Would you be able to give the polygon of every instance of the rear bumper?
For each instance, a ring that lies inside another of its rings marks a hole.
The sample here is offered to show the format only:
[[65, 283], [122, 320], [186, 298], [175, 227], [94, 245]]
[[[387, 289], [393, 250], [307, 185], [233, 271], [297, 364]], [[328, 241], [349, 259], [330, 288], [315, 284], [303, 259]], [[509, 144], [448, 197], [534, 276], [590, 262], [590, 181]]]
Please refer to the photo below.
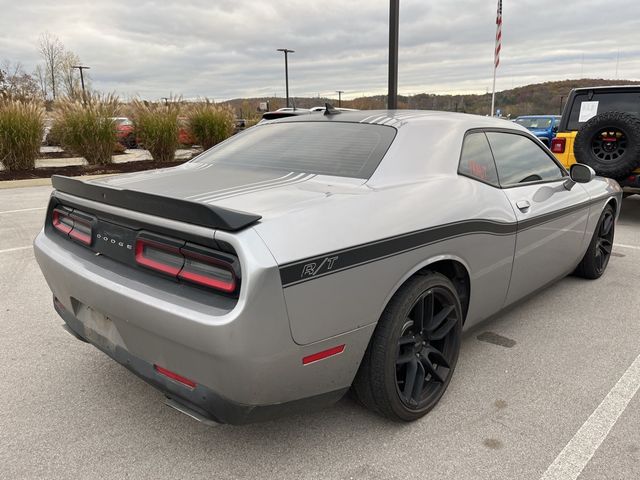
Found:
[[[258, 235], [249, 229], [241, 232], [243, 244], [234, 245], [243, 263], [243, 284], [238, 300], [230, 305], [186, 288], [118, 263], [58, 236], [40, 232], [34, 243], [35, 256], [57, 302], [56, 308], [74, 334], [88, 341], [161, 391], [208, 419], [228, 423], [254, 422], [289, 412], [330, 403], [350, 387], [375, 325], [369, 325], [307, 345], [297, 345], [292, 338], [277, 265]], [[198, 385], [193, 391], [157, 373], [153, 365], [158, 365], [194, 381]], [[342, 344], [346, 347], [341, 354], [307, 365], [301, 360], [305, 357]]]
[[199, 384], [192, 390], [158, 373], [152, 364], [131, 354], [125, 349], [112, 343], [107, 338], [92, 331], [88, 331], [87, 327], [58, 302], [54, 300], [54, 307], [74, 336], [93, 345], [133, 373], [162, 392], [169, 398], [180, 405], [179, 410], [194, 413], [193, 417], [204, 419], [218, 423], [225, 423], [237, 425], [265, 421], [282, 416], [327, 406], [339, 400], [347, 391], [348, 387], [303, 399], [271, 405], [246, 405], [232, 401], [204, 386]]

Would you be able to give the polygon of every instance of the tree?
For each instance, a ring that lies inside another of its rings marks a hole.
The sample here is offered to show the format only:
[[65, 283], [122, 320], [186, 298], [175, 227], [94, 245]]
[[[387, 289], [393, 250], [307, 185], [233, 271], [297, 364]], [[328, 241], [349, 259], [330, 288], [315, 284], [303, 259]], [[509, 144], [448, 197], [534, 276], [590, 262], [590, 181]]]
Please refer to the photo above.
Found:
[[38, 84], [42, 98], [46, 100], [47, 96], [47, 76], [46, 71], [41, 65], [37, 65], [37, 66], [33, 74], [33, 76], [36, 80]]
[[30, 100], [38, 97], [39, 90], [37, 82], [33, 77], [25, 72], [20, 62], [13, 63], [5, 59], [0, 67], [0, 95], [17, 100]]
[[45, 69], [48, 82], [51, 87], [52, 94], [54, 101], [56, 97], [56, 82], [60, 75], [61, 68], [64, 52], [64, 46], [58, 37], [47, 32], [41, 34], [39, 42], [39, 51], [45, 63]]
[[73, 66], [82, 64], [81, 63], [79, 56], [70, 50], [64, 50], [62, 56], [60, 67], [60, 74], [62, 86], [66, 95], [71, 98], [79, 97], [81, 93], [81, 87], [79, 78], [76, 71], [75, 73]]

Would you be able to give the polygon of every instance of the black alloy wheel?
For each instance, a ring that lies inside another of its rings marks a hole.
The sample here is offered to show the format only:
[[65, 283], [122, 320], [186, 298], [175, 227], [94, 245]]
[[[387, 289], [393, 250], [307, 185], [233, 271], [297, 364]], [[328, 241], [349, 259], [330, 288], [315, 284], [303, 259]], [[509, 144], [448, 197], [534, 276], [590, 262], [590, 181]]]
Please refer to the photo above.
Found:
[[457, 301], [451, 291], [441, 287], [435, 287], [426, 291], [417, 299], [408, 316], [397, 344], [396, 367], [396, 385], [399, 396], [408, 409], [420, 410], [441, 395], [441, 390], [447, 385], [453, 361], [452, 355], [457, 352], [457, 339], [454, 328], [459, 321], [456, 305]]
[[606, 269], [611, 257], [615, 231], [615, 210], [611, 204], [607, 204], [603, 210], [597, 224], [590, 243], [584, 256], [574, 272], [577, 275], [589, 279], [596, 279], [602, 276]]
[[608, 264], [612, 252], [614, 232], [614, 215], [611, 209], [605, 209], [602, 215], [600, 223], [598, 228], [596, 241], [595, 260], [595, 265], [599, 275], [602, 275]]
[[618, 128], [604, 128], [597, 132], [593, 137], [591, 144], [592, 154], [602, 162], [607, 163], [615, 163], [626, 153], [628, 144], [627, 136], [623, 130]]
[[367, 407], [395, 421], [413, 421], [423, 416], [435, 407], [448, 387], [456, 365], [460, 349], [463, 317], [459, 295], [450, 279], [438, 272], [427, 272], [410, 278], [396, 293], [389, 302], [379, 320], [353, 384], [353, 391], [358, 400]]

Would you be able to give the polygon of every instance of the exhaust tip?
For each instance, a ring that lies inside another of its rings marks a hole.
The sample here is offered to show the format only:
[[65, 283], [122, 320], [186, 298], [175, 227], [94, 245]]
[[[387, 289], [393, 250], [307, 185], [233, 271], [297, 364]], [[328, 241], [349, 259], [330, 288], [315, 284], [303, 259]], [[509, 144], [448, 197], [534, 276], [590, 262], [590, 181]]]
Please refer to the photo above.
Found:
[[205, 425], [212, 426], [218, 426], [223, 424], [214, 421], [205, 417], [199, 413], [169, 397], [165, 397], [164, 404]]

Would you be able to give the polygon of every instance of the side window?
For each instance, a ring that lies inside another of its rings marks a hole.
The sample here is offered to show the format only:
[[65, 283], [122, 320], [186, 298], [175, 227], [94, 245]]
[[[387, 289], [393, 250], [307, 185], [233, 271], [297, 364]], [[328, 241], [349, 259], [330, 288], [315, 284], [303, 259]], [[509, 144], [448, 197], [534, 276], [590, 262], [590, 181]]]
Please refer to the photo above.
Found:
[[496, 132], [486, 132], [494, 156], [501, 187], [507, 187], [529, 182], [544, 181], [551, 181], [563, 178], [565, 174], [543, 149], [530, 139], [522, 135]]
[[463, 144], [459, 167], [459, 173], [499, 187], [498, 177], [494, 160], [486, 137], [483, 131], [466, 134]]

